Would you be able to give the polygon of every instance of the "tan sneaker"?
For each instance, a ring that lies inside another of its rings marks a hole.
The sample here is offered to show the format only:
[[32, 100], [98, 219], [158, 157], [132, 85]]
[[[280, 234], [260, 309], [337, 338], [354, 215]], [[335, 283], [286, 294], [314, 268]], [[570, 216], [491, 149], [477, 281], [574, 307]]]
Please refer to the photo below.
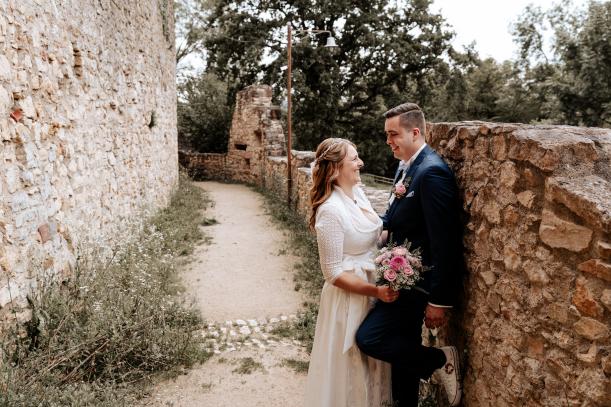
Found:
[[440, 348], [444, 353], [446, 357], [446, 363], [440, 368], [435, 371], [434, 375], [438, 382], [442, 384], [445, 390], [450, 406], [457, 406], [460, 402], [462, 392], [460, 378], [460, 364], [458, 350], [453, 346], [446, 346]]

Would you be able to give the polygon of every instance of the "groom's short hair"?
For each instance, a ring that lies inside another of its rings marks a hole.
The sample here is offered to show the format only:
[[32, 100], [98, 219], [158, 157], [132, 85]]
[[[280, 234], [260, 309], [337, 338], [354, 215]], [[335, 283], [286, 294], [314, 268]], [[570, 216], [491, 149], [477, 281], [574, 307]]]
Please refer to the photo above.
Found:
[[400, 116], [400, 125], [404, 128], [409, 130], [413, 128], [418, 128], [422, 136], [425, 137], [426, 125], [425, 117], [423, 112], [417, 104], [413, 103], [404, 103], [385, 112], [383, 115], [386, 120], [396, 116]]

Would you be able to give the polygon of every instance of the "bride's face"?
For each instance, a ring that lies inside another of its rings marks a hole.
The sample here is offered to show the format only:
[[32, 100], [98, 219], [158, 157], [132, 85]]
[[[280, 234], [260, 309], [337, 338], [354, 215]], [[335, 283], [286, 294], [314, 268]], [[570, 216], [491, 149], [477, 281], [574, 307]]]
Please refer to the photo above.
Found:
[[358, 184], [361, 181], [360, 176], [360, 170], [364, 165], [362, 160], [358, 156], [356, 149], [352, 146], [348, 144], [346, 155], [341, 163], [341, 167], [339, 171], [339, 175], [337, 179], [337, 184], [342, 185], [353, 186]]

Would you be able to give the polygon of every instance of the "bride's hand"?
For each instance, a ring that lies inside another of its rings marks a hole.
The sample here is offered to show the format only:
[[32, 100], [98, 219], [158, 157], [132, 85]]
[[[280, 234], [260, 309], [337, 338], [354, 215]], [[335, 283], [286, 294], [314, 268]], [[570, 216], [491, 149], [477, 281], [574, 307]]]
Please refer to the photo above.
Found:
[[388, 286], [380, 286], [378, 287], [377, 288], [377, 298], [384, 302], [389, 303], [394, 301], [398, 298], [399, 294], [399, 292], [392, 289]]
[[383, 230], [385, 231], [382, 231], [378, 239], [377, 243], [377, 247], [380, 248], [386, 246], [388, 238], [388, 230]]

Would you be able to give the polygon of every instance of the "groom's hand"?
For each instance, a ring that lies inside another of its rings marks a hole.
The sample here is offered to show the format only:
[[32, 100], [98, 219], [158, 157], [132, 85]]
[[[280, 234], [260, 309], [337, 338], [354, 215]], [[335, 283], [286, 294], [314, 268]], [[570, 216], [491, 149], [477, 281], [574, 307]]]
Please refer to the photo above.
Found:
[[441, 307], [436, 307], [429, 304], [426, 308], [425, 313], [425, 317], [424, 321], [427, 328], [436, 328], [440, 327], [446, 323], [447, 319], [446, 312], [447, 308]]

